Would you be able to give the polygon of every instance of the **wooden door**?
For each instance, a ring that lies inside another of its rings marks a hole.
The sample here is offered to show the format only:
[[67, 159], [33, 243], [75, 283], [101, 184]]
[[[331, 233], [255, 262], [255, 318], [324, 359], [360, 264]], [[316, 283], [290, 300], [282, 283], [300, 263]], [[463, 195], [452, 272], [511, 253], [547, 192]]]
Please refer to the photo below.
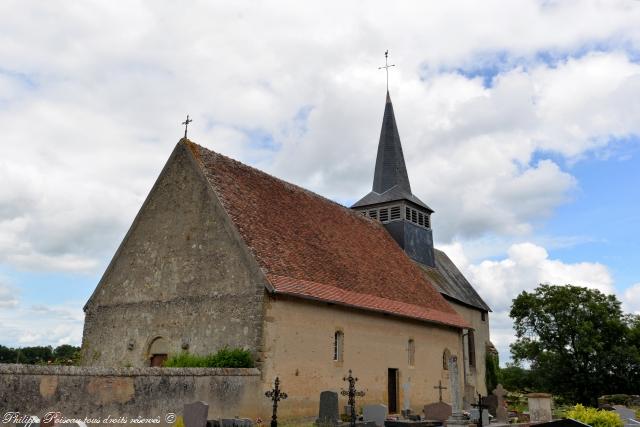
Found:
[[388, 370], [388, 412], [391, 414], [398, 413], [398, 369], [390, 368]]
[[167, 354], [155, 354], [151, 357], [150, 362], [150, 366], [153, 367], [162, 367], [167, 358]]

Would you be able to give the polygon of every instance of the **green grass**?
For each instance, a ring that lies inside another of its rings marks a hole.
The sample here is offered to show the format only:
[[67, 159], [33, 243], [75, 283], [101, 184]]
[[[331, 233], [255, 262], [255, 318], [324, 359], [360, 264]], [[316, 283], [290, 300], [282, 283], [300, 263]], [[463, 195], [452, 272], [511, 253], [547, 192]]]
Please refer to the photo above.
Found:
[[203, 356], [191, 354], [187, 352], [182, 352], [176, 355], [169, 357], [164, 363], [163, 367], [209, 367], [232, 368], [250, 368], [254, 367], [253, 357], [249, 351], [241, 349], [230, 349], [226, 347], [216, 353]]

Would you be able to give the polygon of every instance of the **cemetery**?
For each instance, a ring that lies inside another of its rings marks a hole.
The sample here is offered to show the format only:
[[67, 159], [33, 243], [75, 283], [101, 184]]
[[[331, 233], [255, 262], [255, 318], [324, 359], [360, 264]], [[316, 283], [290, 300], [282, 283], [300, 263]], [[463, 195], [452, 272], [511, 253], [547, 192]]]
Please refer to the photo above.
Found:
[[[586, 408], [579, 404], [560, 413], [554, 410], [554, 397], [548, 393], [529, 393], [524, 396], [508, 392], [500, 384], [487, 396], [478, 395], [478, 400], [470, 405], [469, 410], [462, 410], [460, 392], [455, 378], [458, 374], [456, 356], [449, 359], [449, 367], [452, 373], [451, 389], [452, 403], [442, 401], [442, 390], [448, 389], [440, 383], [436, 387], [440, 393], [439, 401], [425, 404], [421, 412], [415, 412], [406, 406], [399, 414], [390, 414], [385, 404], [359, 404], [358, 399], [364, 397], [366, 393], [357, 389], [358, 380], [351, 371], [343, 379], [348, 387], [339, 391], [327, 390], [319, 392], [318, 415], [314, 420], [287, 420], [280, 425], [291, 426], [338, 427], [447, 427], [500, 427], [504, 426], [523, 427], [537, 426], [542, 427], [629, 427], [640, 426], [640, 396], [627, 396], [624, 400], [637, 410], [620, 404], [609, 404], [607, 396], [602, 396], [599, 408]], [[177, 427], [261, 427], [267, 423], [259, 418], [255, 420], [240, 417], [210, 419], [207, 402], [195, 402], [184, 406], [182, 416], [175, 422]], [[266, 392], [265, 396], [272, 404], [273, 413], [268, 425], [274, 427], [278, 426], [277, 409], [289, 396], [280, 389], [281, 385], [277, 377], [273, 389]], [[526, 401], [526, 409], [522, 411], [514, 410], [524, 397]], [[348, 398], [346, 406], [340, 406], [340, 395]]]

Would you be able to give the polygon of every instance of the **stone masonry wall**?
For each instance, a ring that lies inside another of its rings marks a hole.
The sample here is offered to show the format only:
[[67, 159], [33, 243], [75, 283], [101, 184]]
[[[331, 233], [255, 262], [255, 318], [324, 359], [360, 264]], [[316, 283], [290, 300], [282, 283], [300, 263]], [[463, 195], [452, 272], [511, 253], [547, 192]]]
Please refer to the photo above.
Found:
[[175, 149], [95, 291], [85, 308], [86, 317], [83, 338], [83, 365], [117, 367], [141, 367], [149, 365], [150, 345], [160, 336], [169, 354], [175, 354], [186, 348], [193, 354], [210, 354], [225, 346], [246, 348], [258, 355], [261, 349], [264, 288], [264, 278], [231, 224], [216, 196], [206, 182], [192, 154], [182, 142]]
[[489, 320], [489, 313], [486, 314], [485, 320], [482, 320], [482, 311], [449, 300], [451, 305], [474, 329], [475, 353], [476, 365], [473, 367], [469, 366], [469, 361], [466, 356], [469, 354], [466, 338], [464, 341], [465, 355], [464, 366], [464, 372], [462, 366], [460, 371], [466, 374], [464, 393], [464, 402], [466, 409], [470, 408], [470, 404], [476, 402], [478, 393], [486, 396], [489, 391], [486, 388], [485, 376], [486, 366], [486, 345], [490, 341]]
[[[183, 404], [201, 400], [209, 403], [209, 418], [231, 418], [235, 416], [252, 418], [269, 416], [269, 405], [264, 405], [259, 371], [254, 369], [208, 368], [110, 368], [20, 365], [0, 364], [0, 417], [6, 417], [8, 412], [15, 412], [42, 417], [48, 412], [60, 412], [63, 417], [101, 422], [87, 422], [88, 426], [110, 424], [102, 421], [107, 417], [114, 419], [124, 417], [128, 422], [116, 425], [169, 425], [173, 423], [171, 414], [182, 415]], [[130, 421], [138, 418], [160, 420], [140, 424]]]

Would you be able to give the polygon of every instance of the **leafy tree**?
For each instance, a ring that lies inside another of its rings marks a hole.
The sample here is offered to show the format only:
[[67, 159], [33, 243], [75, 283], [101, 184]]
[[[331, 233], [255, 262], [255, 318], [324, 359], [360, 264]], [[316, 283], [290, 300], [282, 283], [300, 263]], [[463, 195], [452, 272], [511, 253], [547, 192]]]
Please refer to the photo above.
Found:
[[57, 347], [53, 350], [54, 364], [74, 365], [78, 364], [80, 357], [80, 347], [76, 347], [68, 344], [64, 344]]
[[513, 302], [510, 315], [513, 319], [517, 341], [510, 346], [515, 362], [527, 362], [538, 385], [554, 393], [574, 401], [593, 405], [597, 405], [597, 397], [603, 394], [624, 392], [632, 387], [628, 373], [638, 368], [633, 349], [629, 344], [631, 333], [629, 325], [622, 313], [620, 302], [612, 295], [606, 295], [596, 290], [583, 287], [542, 285], [533, 292], [522, 292]]
[[499, 359], [498, 355], [488, 351], [487, 350], [486, 355], [485, 383], [487, 387], [487, 392], [490, 393], [497, 387], [500, 368], [499, 367]]
[[32, 347], [25, 347], [17, 350], [18, 354], [17, 360], [21, 363], [32, 364], [43, 364], [53, 359], [53, 352], [51, 346], [34, 346]]
[[16, 363], [17, 357], [17, 353], [15, 349], [7, 347], [0, 345], [0, 363]]
[[499, 381], [505, 389], [515, 392], [520, 392], [527, 393], [533, 391], [537, 388], [536, 382], [531, 370], [522, 368], [523, 367], [513, 364], [508, 364], [505, 368], [501, 368], [499, 372]]

